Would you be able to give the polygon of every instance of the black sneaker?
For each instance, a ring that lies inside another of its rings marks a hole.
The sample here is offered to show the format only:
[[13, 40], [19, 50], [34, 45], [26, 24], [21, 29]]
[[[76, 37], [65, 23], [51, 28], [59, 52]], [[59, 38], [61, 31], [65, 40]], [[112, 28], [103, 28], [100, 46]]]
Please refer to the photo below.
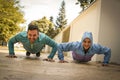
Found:
[[39, 57], [40, 57], [40, 52], [36, 53], [36, 56]]
[[28, 52], [26, 52], [26, 56], [30, 56], [30, 53]]

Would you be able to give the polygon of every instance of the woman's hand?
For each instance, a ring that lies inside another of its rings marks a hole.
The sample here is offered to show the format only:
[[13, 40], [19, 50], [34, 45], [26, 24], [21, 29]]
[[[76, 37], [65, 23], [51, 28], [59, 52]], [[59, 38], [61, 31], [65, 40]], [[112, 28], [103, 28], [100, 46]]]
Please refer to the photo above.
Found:
[[106, 63], [102, 63], [102, 66], [108, 66], [108, 64]]
[[54, 62], [56, 61], [50, 58], [45, 58], [47, 59], [43, 59], [43, 61]]
[[68, 63], [68, 61], [62, 60], [60, 60], [59, 63]]

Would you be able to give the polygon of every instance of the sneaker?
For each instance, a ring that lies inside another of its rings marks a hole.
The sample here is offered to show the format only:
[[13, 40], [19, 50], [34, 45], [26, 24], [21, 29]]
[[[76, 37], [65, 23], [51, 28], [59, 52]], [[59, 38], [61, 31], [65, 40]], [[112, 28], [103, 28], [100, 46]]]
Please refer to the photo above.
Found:
[[39, 57], [40, 57], [40, 52], [36, 53], [36, 56]]
[[30, 56], [30, 53], [28, 52], [26, 52], [26, 56]]

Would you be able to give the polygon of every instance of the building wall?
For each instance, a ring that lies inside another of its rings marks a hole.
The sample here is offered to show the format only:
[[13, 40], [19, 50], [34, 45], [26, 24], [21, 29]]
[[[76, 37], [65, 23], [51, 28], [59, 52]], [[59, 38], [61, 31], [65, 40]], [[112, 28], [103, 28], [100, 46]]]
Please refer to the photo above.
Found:
[[55, 36], [54, 40], [58, 43], [61, 43], [62, 42], [63, 32], [63, 31], [60, 33], [56, 36]]
[[[119, 54], [120, 50], [120, 35], [119, 37], [120, 30], [119, 32], [120, 28], [120, 23], [119, 25], [120, 21], [120, 0], [102, 0], [101, 5], [101, 14], [100, 19], [101, 17], [100, 22], [99, 37], [98, 43], [99, 42], [101, 44], [111, 48], [112, 54], [111, 58], [111, 62], [118, 63], [120, 64], [120, 52]], [[101, 58], [103, 57], [99, 56], [98, 55], [97, 60], [101, 60]]]
[[94, 3], [87, 9], [83, 12], [81, 12], [81, 14], [70, 24], [71, 26], [70, 37], [69, 41], [74, 41], [79, 40], [77, 41], [81, 40], [82, 34], [86, 31], [91, 31], [93, 34], [94, 38], [94, 42], [98, 42], [98, 35], [99, 27], [100, 13], [100, 1], [97, 1]]

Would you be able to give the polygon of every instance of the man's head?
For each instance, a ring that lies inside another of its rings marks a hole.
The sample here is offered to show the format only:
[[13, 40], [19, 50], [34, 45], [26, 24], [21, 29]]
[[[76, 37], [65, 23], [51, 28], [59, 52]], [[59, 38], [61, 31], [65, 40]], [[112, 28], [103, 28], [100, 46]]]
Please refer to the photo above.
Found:
[[39, 36], [39, 31], [38, 26], [30, 24], [29, 23], [28, 28], [27, 35], [30, 42], [31, 43], [33, 43]]

